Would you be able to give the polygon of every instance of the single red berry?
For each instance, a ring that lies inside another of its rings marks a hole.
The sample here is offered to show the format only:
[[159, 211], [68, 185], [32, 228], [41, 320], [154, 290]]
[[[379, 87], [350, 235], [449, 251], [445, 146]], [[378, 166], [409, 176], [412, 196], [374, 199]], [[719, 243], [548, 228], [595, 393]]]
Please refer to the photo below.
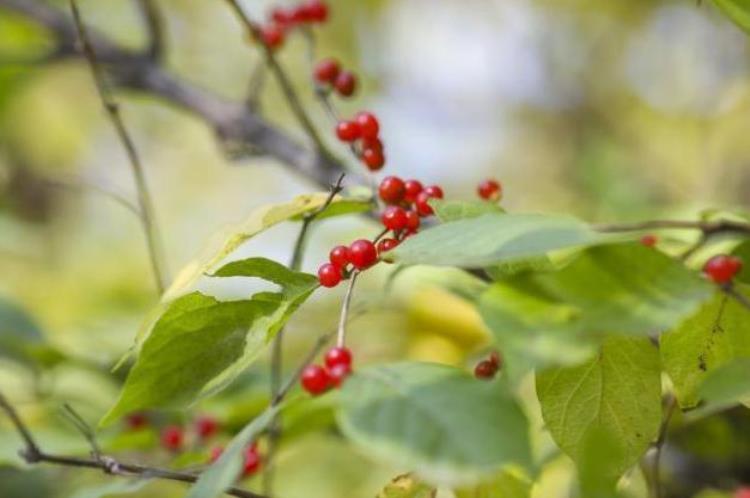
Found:
[[351, 352], [348, 348], [344, 347], [334, 347], [327, 352], [325, 356], [325, 363], [327, 367], [331, 368], [336, 365], [343, 364], [347, 365], [351, 365], [352, 361], [352, 356]]
[[318, 365], [310, 365], [305, 368], [301, 376], [301, 384], [306, 391], [312, 395], [317, 395], [322, 393], [328, 389], [330, 380], [328, 374], [324, 368]]
[[212, 463], [216, 462], [221, 456], [223, 454], [224, 448], [220, 446], [219, 446], [212, 448], [212, 449], [209, 456], [209, 462]]
[[210, 416], [202, 416], [197, 418], [195, 422], [195, 428], [196, 432], [201, 439], [206, 439], [214, 435], [218, 431], [219, 427], [219, 422], [214, 418]]
[[331, 84], [334, 82], [340, 71], [340, 66], [336, 59], [331, 58], [321, 60], [317, 63], [314, 69], [314, 77], [317, 82], [321, 84]]
[[318, 268], [318, 279], [321, 286], [330, 288], [335, 287], [342, 280], [341, 268], [331, 263], [325, 263]]
[[444, 196], [442, 188], [436, 185], [432, 185], [434, 186], [429, 186], [424, 189], [424, 192], [430, 197], [434, 198], [443, 199]]
[[342, 121], [337, 124], [336, 129], [336, 133], [338, 137], [341, 141], [348, 142], [352, 142], [360, 138], [361, 132], [359, 127], [357, 123], [353, 121]]
[[377, 262], [377, 251], [375, 246], [371, 241], [364, 239], [354, 241], [349, 247], [351, 264], [352, 263], [355, 268], [362, 270], [371, 266]]
[[245, 455], [245, 461], [243, 467], [243, 477], [248, 477], [256, 473], [261, 468], [262, 462], [261, 457], [256, 444], [253, 444], [246, 450]]
[[277, 24], [281, 26], [285, 26], [294, 23], [294, 12], [289, 9], [281, 7], [276, 7], [271, 10], [271, 19]]
[[133, 430], [140, 429], [148, 425], [148, 418], [145, 413], [138, 412], [130, 414], [126, 417], [126, 423], [128, 427]]
[[642, 244], [647, 247], [653, 247], [656, 245], [657, 241], [658, 240], [656, 236], [652, 234], [647, 234], [643, 236], [642, 236], [640, 240], [641, 244]]
[[323, 0], [306, 0], [300, 8], [304, 10], [304, 16], [307, 21], [320, 23], [325, 22], [328, 18], [329, 11], [328, 6]]
[[385, 157], [381, 149], [364, 149], [362, 153], [362, 159], [363, 161], [370, 171], [378, 171], [384, 166], [385, 162]]
[[362, 137], [369, 139], [377, 139], [379, 132], [379, 123], [375, 115], [369, 112], [361, 112], [356, 115], [355, 119], [360, 128]]
[[734, 498], [750, 498], [750, 487], [741, 487], [736, 490], [734, 494]]
[[731, 281], [734, 276], [741, 271], [743, 264], [741, 259], [736, 256], [723, 255], [717, 255], [709, 259], [704, 266], [703, 271], [711, 280], [718, 284], [725, 284]]
[[407, 220], [406, 227], [409, 231], [413, 232], [417, 231], [420, 226], [421, 222], [419, 214], [413, 210], [406, 210], [406, 216]]
[[423, 185], [419, 181], [412, 179], [405, 181], [405, 190], [404, 201], [411, 204], [415, 202], [417, 195], [423, 191]]
[[334, 247], [329, 254], [329, 259], [332, 265], [336, 266], [337, 268], [342, 269], [346, 267], [350, 262], [349, 252], [349, 248], [343, 245], [339, 245]]
[[426, 191], [421, 191], [417, 196], [415, 202], [415, 207], [418, 214], [423, 217], [429, 216], [434, 213], [433, 208], [429, 205], [428, 201], [432, 198]]
[[403, 199], [406, 191], [404, 182], [401, 178], [394, 176], [386, 176], [381, 182], [378, 189], [379, 196], [386, 204], [399, 204]]
[[331, 385], [334, 387], [338, 387], [342, 384], [345, 379], [351, 372], [351, 366], [348, 364], [338, 364], [328, 369], [328, 373], [330, 380]]
[[378, 242], [377, 246], [378, 254], [381, 255], [385, 252], [393, 249], [399, 244], [398, 240], [391, 238], [384, 238]]
[[407, 215], [405, 210], [399, 206], [387, 206], [381, 216], [381, 220], [384, 226], [390, 230], [397, 231], [403, 230], [407, 225]]
[[497, 368], [503, 367], [502, 366], [502, 358], [499, 353], [498, 351], [492, 351], [490, 354], [489, 359], [490, 363], [491, 363]]
[[334, 86], [336, 90], [341, 96], [348, 97], [353, 95], [356, 90], [357, 82], [356, 76], [352, 73], [348, 71], [341, 71], [338, 75], [334, 82]]
[[502, 187], [500, 183], [495, 180], [491, 179], [487, 179], [479, 183], [477, 190], [479, 196], [483, 199], [491, 201], [499, 201], [502, 196]]
[[487, 360], [483, 360], [478, 363], [475, 367], [474, 372], [475, 377], [479, 379], [491, 379], [496, 375], [497, 368], [494, 364]]
[[278, 48], [283, 44], [285, 37], [284, 29], [281, 25], [274, 23], [264, 25], [260, 29], [260, 36], [263, 43], [268, 47], [272, 49]]
[[372, 138], [364, 137], [362, 139], [362, 150], [372, 149], [378, 151], [382, 153], [384, 151], [384, 147], [382, 141], [377, 137]]
[[164, 428], [161, 433], [161, 442], [163, 447], [171, 451], [179, 451], [182, 447], [184, 440], [184, 433], [183, 429], [175, 425], [171, 425]]

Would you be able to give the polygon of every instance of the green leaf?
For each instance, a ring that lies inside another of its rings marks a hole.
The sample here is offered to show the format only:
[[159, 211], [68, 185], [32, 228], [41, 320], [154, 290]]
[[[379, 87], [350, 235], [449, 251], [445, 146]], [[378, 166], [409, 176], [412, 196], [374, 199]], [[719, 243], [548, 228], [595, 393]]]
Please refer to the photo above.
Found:
[[233, 485], [241, 474], [243, 466], [245, 450], [270, 423], [282, 405], [272, 405], [242, 429], [225, 448], [220, 457], [207, 470], [203, 472], [198, 480], [188, 493], [186, 498], [212, 498], [222, 495], [225, 489]]
[[525, 357], [533, 364], [579, 362], [599, 341], [604, 333], [646, 335], [675, 326], [696, 311], [712, 295], [713, 287], [681, 263], [660, 252], [637, 243], [626, 243], [587, 248], [561, 270], [552, 272], [523, 273], [494, 283], [481, 297], [479, 303], [480, 313], [501, 347]]
[[0, 356], [8, 356], [20, 360], [29, 360], [29, 352], [31, 348], [41, 345], [44, 341], [41, 331], [27, 312], [15, 304], [5, 299], [0, 299]]
[[432, 199], [428, 202], [434, 210], [436, 216], [442, 223], [463, 219], [474, 218], [489, 213], [502, 213], [505, 211], [496, 203], [481, 201], [457, 201], [436, 199]]
[[[706, 379], [710, 372], [736, 358], [750, 358], [750, 311], [735, 300], [721, 292], [717, 292], [713, 299], [707, 303], [687, 321], [662, 336], [660, 349], [664, 369], [672, 380], [677, 398], [681, 407], [688, 408], [696, 406], [700, 400], [699, 387]], [[750, 296], [747, 286], [737, 286], [738, 291]]]
[[745, 241], [739, 245], [733, 250], [732, 254], [741, 258], [743, 262], [743, 266], [739, 274], [735, 277], [735, 281], [750, 284], [750, 241]]
[[557, 445], [579, 465], [586, 461], [585, 441], [590, 431], [602, 431], [611, 435], [613, 443], [618, 445], [613, 450], [606, 469], [598, 469], [606, 475], [616, 477], [638, 461], [658, 434], [661, 421], [661, 387], [659, 357], [657, 350], [647, 338], [610, 337], [604, 342], [597, 357], [582, 365], [548, 370], [537, 375], [537, 394], [541, 405], [543, 419]]
[[716, 5], [734, 22], [747, 33], [750, 34], [750, 0], [713, 0]]
[[138, 357], [128, 376], [117, 402], [100, 423], [104, 425], [127, 413], [148, 408], [174, 408], [183, 407], [202, 397], [212, 394], [225, 387], [247, 368], [293, 313], [317, 287], [317, 279], [311, 275], [292, 271], [277, 263], [263, 258], [251, 258], [227, 264], [215, 273], [215, 277], [256, 277], [281, 285], [281, 292], [259, 292], [247, 300], [221, 301], [196, 291], [181, 297], [169, 304], [144, 341]]
[[508, 469], [501, 472], [496, 476], [490, 480], [470, 488], [464, 488], [455, 490], [456, 498], [529, 498], [531, 495], [532, 482], [525, 476], [514, 469]]
[[613, 236], [596, 232], [583, 222], [571, 217], [530, 214], [513, 214], [491, 213], [472, 218], [460, 219], [429, 228], [410, 238], [388, 253], [391, 260], [402, 263], [457, 266], [462, 267], [481, 267], [542, 256], [552, 251], [592, 245], [614, 240]]
[[105, 484], [80, 490], [75, 493], [71, 498], [104, 498], [116, 495], [121, 495], [133, 493], [138, 491], [151, 482], [149, 479], [123, 480], [118, 479]]
[[[313, 213], [321, 208], [329, 197], [329, 193], [315, 193], [298, 196], [288, 203], [264, 205], [254, 210], [247, 218], [237, 225], [228, 228], [212, 236], [208, 245], [201, 254], [181, 270], [163, 297], [163, 301], [170, 301], [192, 287], [201, 276], [210, 271], [227, 256], [245, 242], [264, 231], [284, 221], [301, 221], [305, 215]], [[372, 206], [371, 198], [360, 196], [347, 198], [337, 195], [331, 204], [319, 215], [320, 219], [341, 215], [368, 211]]]
[[416, 473], [436, 482], [450, 485], [472, 481], [494, 474], [507, 464], [529, 465], [530, 459], [528, 423], [523, 413], [502, 383], [479, 381], [460, 369], [443, 365], [424, 363], [398, 363], [362, 369], [346, 381], [341, 393], [342, 408], [338, 414], [339, 424], [346, 436], [370, 454], [397, 465], [413, 468]]
[[379, 492], [376, 498], [435, 498], [437, 493], [435, 488], [425, 483], [413, 474], [410, 473], [401, 475], [396, 477]]
[[717, 407], [727, 407], [737, 403], [742, 403], [750, 406], [750, 358], [736, 358], [711, 371], [699, 387], [698, 394], [707, 404]]

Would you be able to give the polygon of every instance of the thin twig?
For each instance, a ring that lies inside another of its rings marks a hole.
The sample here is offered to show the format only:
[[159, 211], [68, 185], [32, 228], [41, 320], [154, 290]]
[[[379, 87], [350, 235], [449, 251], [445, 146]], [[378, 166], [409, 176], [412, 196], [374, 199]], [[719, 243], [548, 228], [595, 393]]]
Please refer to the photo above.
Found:
[[626, 232], [653, 229], [692, 229], [702, 231], [705, 235], [710, 236], [719, 233], [737, 233], [750, 236], [750, 223], [738, 222], [729, 220], [707, 221], [673, 220], [652, 220], [644, 222], [630, 223], [594, 224], [593, 229], [603, 232]]
[[360, 270], [353, 270], [350, 276], [350, 278], [342, 306], [339, 323], [337, 331], [337, 347], [344, 347], [345, 343], [346, 327], [348, 319], [349, 310], [353, 293], [354, 286], [357, 278], [360, 273]]
[[166, 279], [158, 236], [158, 231], [155, 224], [153, 205], [147, 184], [143, 167], [136, 149], [119, 112], [119, 107], [110, 92], [104, 75], [75, 0], [70, 0], [70, 5], [78, 35], [81, 42], [84, 54], [89, 64], [101, 101], [110, 119], [127, 154], [134, 177], [138, 194], [138, 202], [152, 269], [159, 294], [163, 294], [166, 286]]
[[70, 404], [64, 403], [63, 408], [63, 412], [85, 439], [86, 439], [90, 446], [92, 451], [92, 456], [96, 459], [101, 459], [102, 452], [99, 446], [94, 432], [85, 420], [74, 410]]
[[165, 51], [164, 21], [155, 0], [137, 0], [138, 4], [146, 26], [149, 39], [148, 42], [147, 53], [150, 58], [157, 61], [161, 60]]
[[673, 415], [677, 405], [677, 401], [674, 396], [670, 396], [667, 402], [666, 412], [661, 424], [657, 441], [655, 443], [655, 452], [652, 463], [651, 478], [652, 489], [651, 491], [653, 498], [662, 498], [662, 491], [660, 483], [661, 469], [661, 459], [663, 446], [665, 445], [670, 421]]

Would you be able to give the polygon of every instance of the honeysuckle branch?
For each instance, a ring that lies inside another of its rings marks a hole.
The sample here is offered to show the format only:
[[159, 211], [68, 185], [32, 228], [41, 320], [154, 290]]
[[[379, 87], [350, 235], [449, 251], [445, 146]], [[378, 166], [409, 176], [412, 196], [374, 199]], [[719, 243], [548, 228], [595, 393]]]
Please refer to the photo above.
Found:
[[337, 347], [344, 347], [345, 343], [346, 330], [353, 291], [357, 278], [361, 271], [354, 269], [350, 276], [346, 292], [343, 302], [337, 331], [337, 339], [336, 343]]
[[642, 222], [630, 223], [594, 224], [593, 228], [598, 231], [611, 233], [639, 231], [653, 229], [676, 229], [699, 230], [705, 235], [709, 237], [721, 233], [733, 233], [750, 236], [750, 223], [728, 220], [706, 221], [674, 220], [651, 220]]
[[147, 54], [153, 59], [157, 61], [162, 60], [165, 49], [164, 21], [160, 11], [157, 7], [155, 0], [136, 0], [142, 15], [149, 36], [149, 40], [147, 50]]
[[143, 227], [150, 261], [156, 285], [160, 295], [165, 291], [167, 279], [164, 268], [164, 260], [159, 239], [159, 233], [156, 224], [152, 199], [149, 190], [143, 166], [139, 155], [120, 113], [119, 106], [111, 94], [97, 56], [75, 0], [70, 0], [70, 6], [78, 36], [81, 42], [83, 52], [91, 70], [101, 102], [126, 152], [133, 175], [136, 186], [140, 217]]

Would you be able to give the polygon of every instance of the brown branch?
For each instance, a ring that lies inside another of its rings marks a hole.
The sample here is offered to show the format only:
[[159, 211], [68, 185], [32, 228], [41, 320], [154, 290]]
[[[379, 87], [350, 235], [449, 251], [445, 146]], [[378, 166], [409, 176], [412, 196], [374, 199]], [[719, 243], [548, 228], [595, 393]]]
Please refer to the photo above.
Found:
[[160, 11], [157, 7], [155, 0], [136, 0], [147, 30], [149, 43], [146, 52], [150, 58], [157, 61], [161, 60], [165, 51], [164, 21]]

